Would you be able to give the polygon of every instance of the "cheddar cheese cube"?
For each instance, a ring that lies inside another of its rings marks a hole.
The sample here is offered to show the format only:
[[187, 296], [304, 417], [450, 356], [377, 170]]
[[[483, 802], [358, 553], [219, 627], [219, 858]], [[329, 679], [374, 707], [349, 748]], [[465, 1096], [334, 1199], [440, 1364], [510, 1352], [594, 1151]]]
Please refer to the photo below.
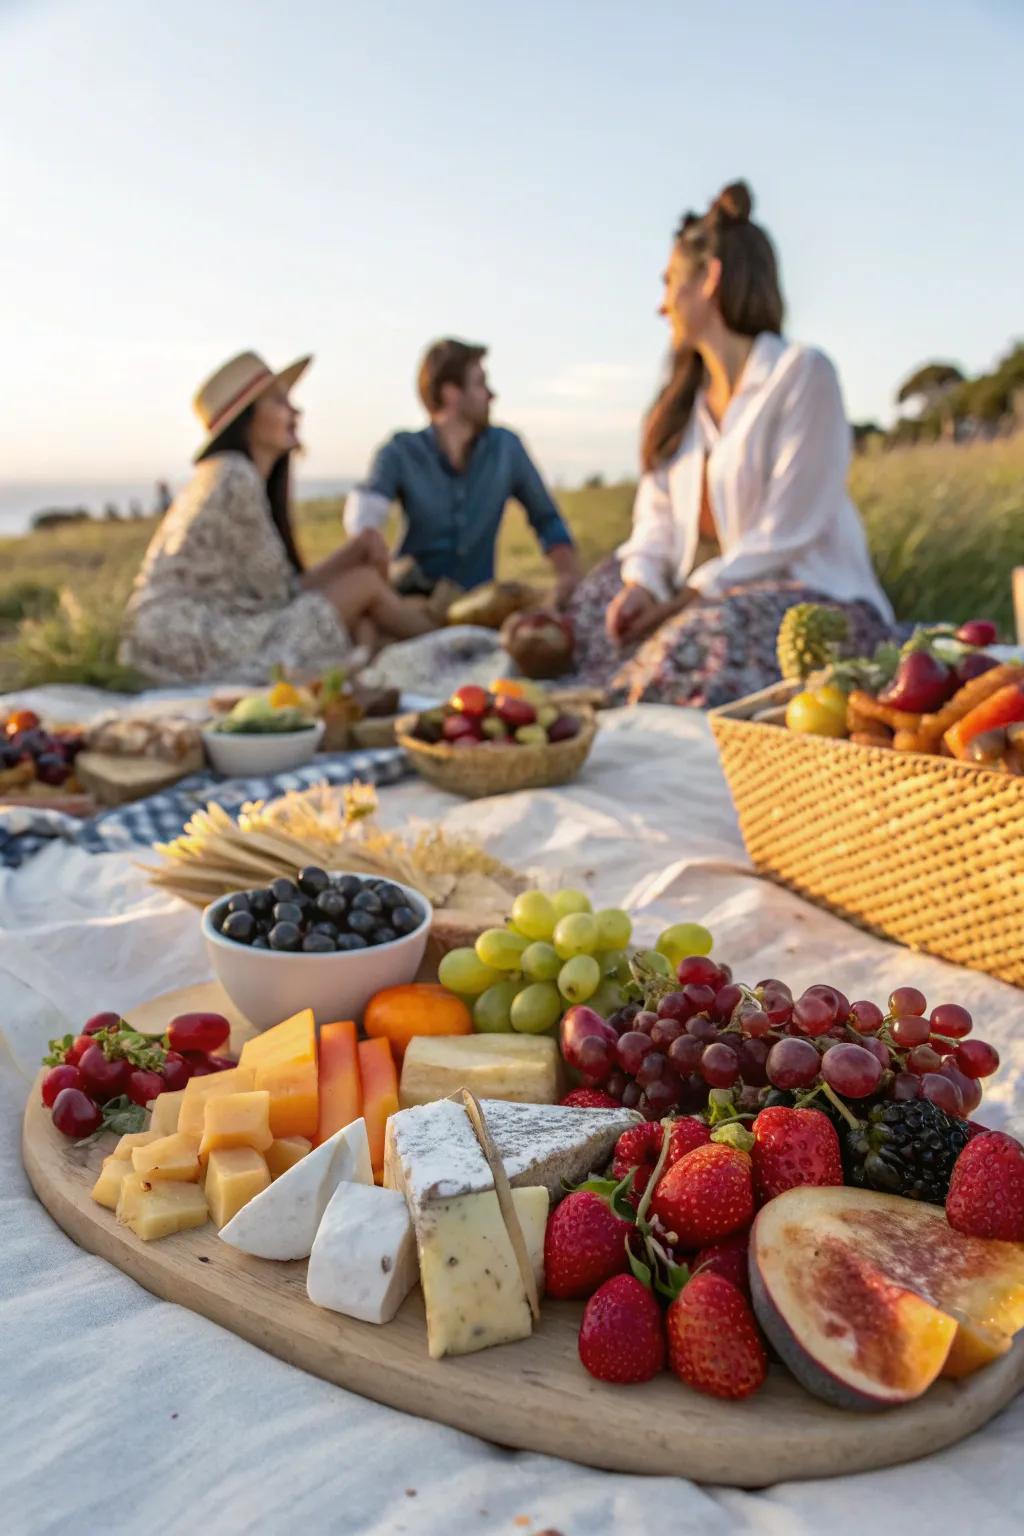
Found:
[[122, 1180], [117, 1209], [117, 1220], [131, 1229], [137, 1236], [146, 1241], [157, 1239], [203, 1225], [209, 1218], [208, 1202], [201, 1188], [195, 1183], [166, 1181], [154, 1183], [138, 1172], [133, 1172]]
[[316, 1133], [319, 1114], [318, 1078], [317, 1064], [308, 1062], [286, 1062], [257, 1065], [255, 1079], [257, 1088], [268, 1092], [270, 1100], [269, 1116], [271, 1130], [275, 1138], [298, 1136], [312, 1138]]
[[177, 1130], [194, 1137], [198, 1142], [203, 1135], [206, 1104], [212, 1099], [240, 1092], [247, 1092], [255, 1089], [254, 1072], [251, 1066], [240, 1066], [224, 1071], [190, 1079], [184, 1090], [180, 1108]]
[[248, 1147], [260, 1152], [269, 1148], [274, 1138], [270, 1126], [270, 1094], [259, 1090], [238, 1093], [212, 1098], [206, 1102], [203, 1133], [199, 1148], [199, 1158], [204, 1161], [213, 1150], [220, 1148]]
[[157, 1139], [164, 1133], [150, 1129], [143, 1132], [122, 1134], [111, 1156], [118, 1159], [130, 1162], [133, 1149], [137, 1146], [144, 1146]]
[[290, 1062], [311, 1064], [316, 1062], [317, 1055], [315, 1019], [312, 1009], [304, 1009], [290, 1018], [245, 1042], [239, 1056], [240, 1065], [254, 1067]]
[[215, 1148], [210, 1151], [205, 1184], [205, 1193], [211, 1216], [218, 1228], [227, 1224], [247, 1202], [269, 1186], [271, 1178], [266, 1159], [252, 1147], [235, 1146]]
[[151, 1117], [149, 1127], [150, 1132], [161, 1136], [171, 1134], [179, 1129], [179, 1118], [181, 1105], [184, 1098], [185, 1088], [171, 1092], [160, 1093], [151, 1105]]
[[133, 1149], [131, 1156], [133, 1171], [141, 1175], [151, 1183], [170, 1181], [179, 1182], [197, 1182], [200, 1175], [198, 1148], [195, 1139], [178, 1132]]
[[119, 1156], [115, 1153], [110, 1155], [103, 1160], [100, 1173], [91, 1191], [91, 1197], [100, 1204], [111, 1210], [116, 1210], [123, 1180], [134, 1172], [129, 1158]]
[[264, 1154], [271, 1179], [275, 1180], [312, 1150], [311, 1140], [301, 1136], [276, 1138]]

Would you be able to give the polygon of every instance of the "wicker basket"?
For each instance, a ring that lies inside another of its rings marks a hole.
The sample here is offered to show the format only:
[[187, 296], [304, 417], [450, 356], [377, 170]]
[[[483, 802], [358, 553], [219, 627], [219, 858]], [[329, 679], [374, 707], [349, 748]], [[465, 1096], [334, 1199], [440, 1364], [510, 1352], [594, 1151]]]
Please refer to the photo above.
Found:
[[399, 717], [395, 727], [396, 740], [420, 774], [440, 789], [469, 798], [478, 798], [529, 789], [553, 787], [570, 781], [578, 774], [589, 754], [597, 729], [596, 721], [591, 710], [576, 710], [581, 722], [578, 734], [567, 741], [543, 745], [520, 745], [508, 750], [495, 750], [489, 746], [455, 748], [447, 743], [431, 744], [418, 740], [411, 734], [418, 718], [415, 713]]
[[1024, 987], [1024, 780], [941, 757], [899, 752], [794, 732], [751, 718], [787, 702], [796, 688], [784, 684], [709, 713], [749, 856], [758, 869], [801, 894], [878, 935]]

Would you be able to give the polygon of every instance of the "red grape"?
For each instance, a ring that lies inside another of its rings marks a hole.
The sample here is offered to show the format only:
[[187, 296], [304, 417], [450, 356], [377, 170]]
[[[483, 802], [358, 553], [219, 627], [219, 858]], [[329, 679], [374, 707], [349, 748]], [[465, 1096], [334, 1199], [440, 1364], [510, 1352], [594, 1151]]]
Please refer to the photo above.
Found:
[[680, 1086], [678, 1080], [672, 1077], [668, 1077], [652, 1082], [646, 1089], [642, 1103], [643, 1112], [650, 1115], [653, 1119], [658, 1119], [677, 1107], [679, 1100]]
[[200, 1051], [210, 1054], [226, 1043], [230, 1035], [230, 1025], [227, 1019], [216, 1013], [193, 1012], [180, 1015], [173, 1019], [167, 1029], [168, 1046], [177, 1051]]
[[703, 1042], [688, 1034], [684, 1034], [670, 1045], [668, 1055], [674, 1069], [682, 1076], [688, 1076], [696, 1070], [704, 1049]]
[[651, 1031], [658, 1018], [658, 1014], [650, 1010], [641, 1010], [635, 1017], [632, 1024], [632, 1030], [637, 1031], [649, 1036]]
[[749, 1038], [763, 1038], [772, 1031], [772, 1022], [768, 1016], [756, 1003], [743, 1003], [736, 1016], [742, 1032]]
[[622, 1094], [627, 1084], [627, 1078], [623, 1072], [616, 1070], [611, 1073], [605, 1084], [605, 1089], [609, 1095], [616, 1099], [621, 1100]]
[[992, 621], [981, 619], [974, 619], [964, 622], [956, 631], [955, 638], [968, 646], [982, 647], [993, 644], [997, 641], [998, 635], [997, 627]]
[[184, 1053], [186, 1062], [189, 1068], [191, 1077], [198, 1077], [213, 1074], [217, 1069], [208, 1057], [200, 1053]]
[[684, 991], [675, 991], [668, 994], [660, 1000], [657, 1009], [657, 1016], [662, 1019], [670, 1019], [677, 1020], [683, 1023], [691, 1016], [693, 1009]]
[[622, 1101], [624, 1108], [633, 1109], [637, 1108], [643, 1096], [642, 1091], [635, 1082], [629, 1082], [624, 1089], [622, 1095]]
[[892, 1088], [892, 1097], [899, 1101], [913, 1100], [921, 1097], [921, 1089], [922, 1079], [914, 1074], [906, 1072], [899, 1072], [894, 1078]]
[[742, 1080], [748, 1086], [761, 1087], [767, 1085], [768, 1080], [765, 1066], [771, 1047], [768, 1041], [762, 1038], [745, 1039], [741, 1044], [738, 1055]]
[[983, 1078], [992, 1075], [998, 1068], [1000, 1059], [998, 1053], [993, 1046], [982, 1040], [975, 1038], [965, 1040], [959, 1045], [954, 1054], [954, 1059], [957, 1066], [964, 1075], [973, 1079]]
[[805, 990], [804, 996], [820, 996], [834, 1008], [834, 1020], [844, 1020], [850, 1009], [849, 1001], [844, 994], [834, 987], [822, 984], [815, 984]]
[[74, 1039], [65, 1056], [65, 1064], [77, 1065], [84, 1053], [93, 1046], [94, 1042], [90, 1035], [80, 1034]]
[[659, 1051], [649, 1050], [640, 1065], [635, 1075], [637, 1083], [641, 1088], [646, 1090], [655, 1082], [670, 1076], [675, 1076], [665, 1055]]
[[971, 1014], [964, 1008], [956, 1004], [941, 1004], [932, 1010], [930, 1017], [932, 1032], [954, 1039], [965, 1038], [971, 1031], [973, 1022]]
[[683, 987], [683, 992], [688, 1002], [692, 1014], [709, 1012], [713, 1005], [715, 996], [718, 989], [709, 986], [696, 983], [688, 983]]
[[857, 1043], [874, 1055], [884, 1070], [888, 1070], [891, 1062], [889, 1049], [882, 1040], [875, 1036], [864, 1036]]
[[701, 1014], [689, 1020], [686, 1027], [688, 1034], [693, 1037], [706, 1043], [710, 1043], [718, 1038], [720, 1034], [719, 1026], [712, 1020]]
[[683, 959], [677, 969], [677, 979], [682, 987], [692, 983], [710, 987], [713, 993], [718, 991], [729, 979], [718, 964], [706, 956], [691, 956]]
[[720, 1022], [727, 1023], [731, 1020], [734, 1010], [743, 999], [744, 995], [742, 988], [734, 983], [728, 983], [719, 990], [715, 995], [711, 1010], [712, 1018]]
[[940, 1055], [926, 1044], [915, 1047], [908, 1053], [905, 1065], [907, 1070], [918, 1075], [926, 1073], [934, 1074], [938, 1072], [942, 1062]]
[[763, 987], [762, 996], [762, 1004], [764, 1011], [774, 1027], [784, 1026], [790, 1022], [793, 1012], [793, 1000], [788, 991], [778, 991], [775, 984]]
[[631, 1076], [635, 1076], [642, 1061], [651, 1048], [651, 1039], [645, 1034], [634, 1030], [621, 1035], [616, 1043], [615, 1052], [618, 1063], [622, 1070]]
[[698, 1074], [694, 1074], [680, 1083], [679, 1090], [679, 1107], [682, 1113], [689, 1115], [699, 1114], [707, 1105], [709, 1097], [709, 1088]]
[[619, 1037], [616, 1031], [595, 1011], [584, 1006], [577, 1006], [567, 1010], [560, 1024], [560, 1041], [562, 1054], [568, 1064], [580, 1071], [588, 1072], [592, 1069], [585, 1065], [581, 1057], [583, 1043], [590, 1038], [597, 1038], [613, 1049]]
[[699, 1069], [701, 1076], [710, 1087], [725, 1088], [733, 1086], [740, 1077], [740, 1063], [735, 1053], [722, 1043], [713, 1043], [706, 1047], [701, 1058]]
[[110, 1011], [98, 1013], [93, 1016], [82, 1026], [81, 1034], [91, 1036], [105, 1029], [117, 1029], [121, 1023], [121, 1018], [119, 1014]]
[[66, 1087], [59, 1092], [53, 1104], [52, 1118], [56, 1129], [66, 1136], [78, 1139], [86, 1137], [98, 1129], [102, 1121], [101, 1111], [96, 1103], [84, 1092], [78, 1088]]
[[650, 1043], [667, 1052], [672, 1043], [685, 1033], [685, 1025], [681, 1020], [672, 1018], [660, 1018], [652, 1028], [650, 1036]]
[[890, 1024], [890, 1032], [895, 1043], [902, 1048], [909, 1049], [926, 1043], [931, 1033], [930, 1022], [917, 1013], [899, 1014]]
[[959, 1118], [963, 1113], [963, 1098], [957, 1085], [946, 1076], [936, 1073], [926, 1073], [921, 1079], [921, 1096], [935, 1104], [949, 1114]]
[[[67, 1064], [62, 1064], [51, 1068], [46, 1074], [41, 1084], [42, 1102], [47, 1107], [52, 1107], [58, 1094], [65, 1088], [81, 1089], [83, 1085], [79, 1067]], [[698, 1056], [700, 1049], [695, 1043]]]
[[84, 1090], [99, 1104], [124, 1093], [131, 1070], [130, 1064], [123, 1058], [112, 1060], [108, 1059], [99, 1044], [93, 1044], [82, 1055], [77, 1065], [82, 1077]]
[[766, 1071], [769, 1082], [775, 1087], [786, 1091], [808, 1086], [816, 1080], [821, 1067], [821, 1057], [816, 1049], [809, 1041], [793, 1037], [788, 1037], [775, 1043], [769, 1053], [766, 1064]]
[[759, 992], [770, 990], [775, 991], [792, 999], [792, 994], [791, 990], [786, 983], [777, 978], [769, 977], [761, 979], [756, 985], [755, 990]]
[[[214, 1054], [210, 1054], [207, 1059], [213, 1071], [220, 1072], [234, 1069], [238, 1066], [238, 1062], [232, 1058]], [[610, 1043], [614, 1045], [614, 1038]]]
[[833, 1002], [819, 995], [806, 993], [794, 1004], [793, 1017], [793, 1024], [800, 1033], [809, 1036], [818, 1036], [824, 1034], [835, 1022], [837, 1012]]
[[856, 1031], [863, 1035], [876, 1035], [884, 1022], [884, 1015], [881, 1009], [873, 1002], [862, 1000], [853, 1003], [850, 1008], [849, 1015], [849, 1022]]
[[889, 1013], [895, 1015], [923, 1015], [927, 1007], [926, 997], [917, 989], [912, 987], [899, 987], [892, 992], [888, 1001]]
[[144, 1069], [135, 1069], [129, 1073], [125, 1090], [129, 1098], [138, 1105], [146, 1106], [164, 1090], [164, 1082], [158, 1073]]
[[166, 1053], [164, 1066], [159, 1071], [164, 1084], [165, 1091], [176, 1091], [183, 1089], [193, 1074], [192, 1064], [176, 1051], [170, 1050]]
[[859, 1044], [847, 1043], [837, 1045], [826, 1053], [822, 1060], [821, 1069], [823, 1078], [836, 1092], [847, 1098], [861, 1098], [868, 1097], [877, 1090], [882, 1078], [882, 1067], [872, 1053]]
[[939, 1075], [946, 1076], [959, 1089], [963, 1105], [963, 1116], [968, 1117], [974, 1113], [980, 1105], [983, 1095], [979, 1081], [964, 1075], [956, 1065], [954, 1058], [950, 1057], [943, 1061]]

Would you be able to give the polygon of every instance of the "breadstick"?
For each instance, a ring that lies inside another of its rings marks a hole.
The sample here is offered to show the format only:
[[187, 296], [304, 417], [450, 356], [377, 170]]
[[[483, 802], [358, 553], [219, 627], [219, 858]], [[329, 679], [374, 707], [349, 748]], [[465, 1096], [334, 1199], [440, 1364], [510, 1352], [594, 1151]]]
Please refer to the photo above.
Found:
[[934, 755], [936, 751], [935, 741], [925, 736], [922, 732], [901, 730], [896, 732], [892, 744], [896, 750], [906, 752], [916, 752]]
[[884, 704], [863, 690], [854, 690], [848, 697], [848, 710], [852, 709], [867, 720], [878, 721], [893, 730], [918, 731], [922, 718], [919, 714], [899, 710]]
[[888, 733], [882, 734], [869, 731], [852, 732], [848, 740], [856, 744], [887, 749], [891, 749], [894, 745], [893, 738]]
[[997, 666], [964, 684], [937, 713], [923, 715], [920, 724], [920, 734], [934, 741], [944, 736], [948, 730], [973, 709], [1003, 687], [1020, 679], [1022, 675], [1021, 664], [1014, 662]]

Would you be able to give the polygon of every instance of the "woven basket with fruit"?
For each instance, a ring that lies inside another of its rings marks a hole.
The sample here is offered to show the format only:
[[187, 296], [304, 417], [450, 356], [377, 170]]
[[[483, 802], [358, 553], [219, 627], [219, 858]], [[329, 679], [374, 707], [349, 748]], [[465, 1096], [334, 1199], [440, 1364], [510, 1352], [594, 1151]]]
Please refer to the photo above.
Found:
[[444, 706], [399, 718], [395, 736], [419, 774], [439, 788], [470, 798], [563, 784], [576, 777], [589, 754], [597, 728], [591, 709], [575, 705], [571, 712], [548, 700], [542, 689], [528, 683], [511, 683], [494, 692], [470, 684], [456, 690]]

